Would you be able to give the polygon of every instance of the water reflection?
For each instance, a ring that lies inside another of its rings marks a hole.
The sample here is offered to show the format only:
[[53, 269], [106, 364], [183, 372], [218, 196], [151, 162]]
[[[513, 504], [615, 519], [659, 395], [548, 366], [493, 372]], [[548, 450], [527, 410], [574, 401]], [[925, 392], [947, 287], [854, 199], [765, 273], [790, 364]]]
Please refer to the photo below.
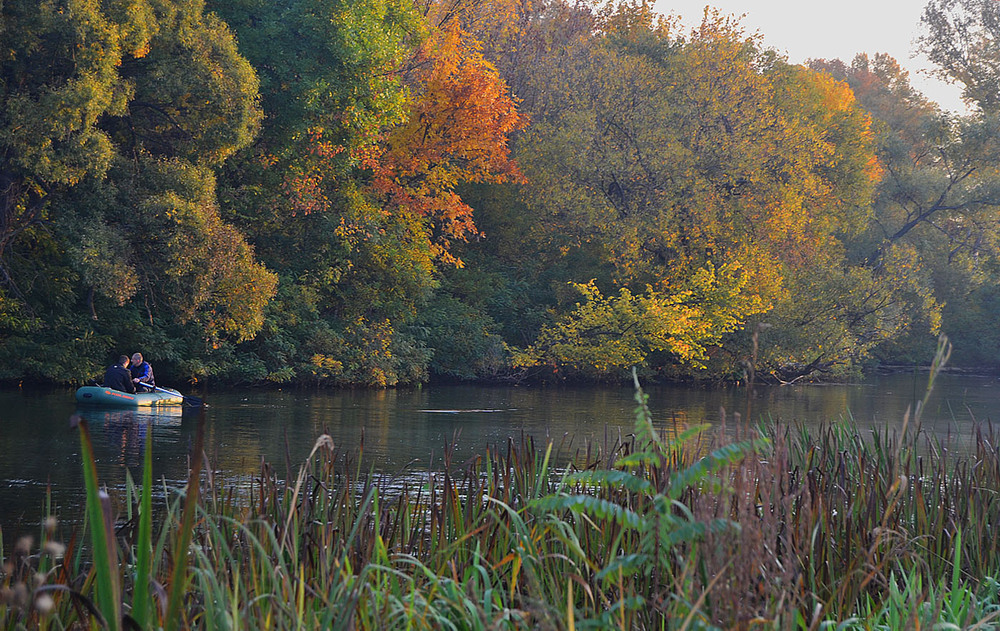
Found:
[[[78, 434], [69, 428], [68, 418], [77, 411], [86, 419], [93, 435], [100, 481], [114, 493], [124, 485], [126, 470], [138, 477], [146, 431], [153, 431], [154, 479], [182, 485], [199, 413], [205, 413], [205, 451], [215, 475], [238, 485], [259, 475], [262, 460], [270, 463], [284, 475], [294, 475], [320, 433], [330, 434], [339, 450], [363, 453], [363, 466], [392, 475], [405, 468], [411, 472], [441, 467], [445, 450], [452, 450], [452, 462], [460, 463], [490, 448], [504, 452], [508, 441], [530, 436], [541, 449], [551, 439], [555, 465], [595, 461], [599, 452], [608, 463], [633, 433], [634, 393], [630, 387], [536, 388], [456, 386], [372, 391], [250, 390], [200, 393], [211, 405], [206, 409], [171, 408], [140, 410], [90, 408], [77, 410], [72, 391], [0, 390], [0, 524], [6, 541], [12, 541], [12, 525], [36, 531], [48, 489], [57, 512], [67, 519], [78, 508], [83, 492]], [[926, 374], [884, 376], [865, 384], [760, 388], [749, 394], [743, 388], [651, 387], [647, 389], [654, 425], [668, 441], [694, 425], [711, 424], [715, 433], [732, 440], [760, 420], [813, 427], [852, 419], [867, 436], [873, 428], [897, 430], [906, 412], [925, 396]], [[1000, 405], [1000, 379], [942, 375], [923, 415], [922, 429], [958, 452], [968, 448], [976, 422], [989, 421]], [[748, 402], [753, 417], [746, 421]]]
[[183, 406], [170, 406], [130, 409], [96, 407], [92, 406], [79, 406], [76, 411], [78, 415], [87, 420], [89, 424], [94, 425], [99, 423], [117, 425], [136, 423], [152, 423], [162, 427], [169, 426], [179, 426], [185, 409]]
[[81, 406], [76, 410], [76, 414], [86, 421], [94, 440], [101, 440], [119, 465], [132, 467], [141, 465], [148, 429], [156, 427], [152, 434], [154, 449], [158, 444], [175, 443], [180, 440], [180, 431], [184, 408], [180, 406], [165, 406], [161, 408], [124, 409]]

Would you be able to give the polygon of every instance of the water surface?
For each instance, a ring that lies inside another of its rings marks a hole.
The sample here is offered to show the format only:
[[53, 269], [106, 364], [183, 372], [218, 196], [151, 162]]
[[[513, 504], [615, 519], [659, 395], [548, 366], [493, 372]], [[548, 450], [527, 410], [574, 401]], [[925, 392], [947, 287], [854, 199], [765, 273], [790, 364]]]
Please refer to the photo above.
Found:
[[[555, 442], [564, 462], [588, 441], [607, 443], [631, 432], [635, 404], [631, 387], [552, 388], [449, 386], [375, 391], [272, 391], [256, 390], [198, 393], [210, 405], [202, 410], [178, 409], [163, 413], [77, 408], [71, 389], [44, 390], [12, 389], [0, 391], [0, 524], [7, 549], [15, 535], [36, 530], [48, 495], [59, 518], [71, 524], [78, 520], [83, 485], [77, 433], [69, 427], [68, 418], [79, 410], [92, 430], [100, 480], [113, 491], [123, 488], [127, 469], [138, 479], [147, 421], [153, 421], [154, 475], [178, 487], [186, 476], [188, 454], [200, 412], [206, 416], [206, 451], [212, 471], [235, 484], [246, 484], [259, 473], [262, 460], [272, 463], [279, 472], [294, 471], [321, 433], [328, 433], [339, 447], [350, 450], [362, 447], [366, 465], [390, 473], [439, 467], [448, 448], [455, 462], [525, 435]], [[926, 373], [884, 376], [862, 384], [757, 388], [749, 401], [745, 388], [649, 387], [650, 405], [657, 427], [668, 430], [707, 422], [719, 429], [723, 409], [730, 430], [736, 426], [735, 412], [756, 420], [763, 418], [810, 427], [852, 419], [862, 430], [900, 427], [905, 411], [925, 395]], [[940, 376], [921, 422], [924, 430], [959, 451], [968, 446], [975, 423], [991, 421], [1000, 407], [1000, 381], [996, 377]]]

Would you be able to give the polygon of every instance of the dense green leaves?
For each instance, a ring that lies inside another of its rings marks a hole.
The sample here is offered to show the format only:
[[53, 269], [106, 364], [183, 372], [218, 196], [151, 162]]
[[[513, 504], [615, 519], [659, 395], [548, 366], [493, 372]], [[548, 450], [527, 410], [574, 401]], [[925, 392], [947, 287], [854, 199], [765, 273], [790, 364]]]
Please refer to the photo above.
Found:
[[[516, 361], [523, 365], [548, 364], [590, 374], [618, 376], [630, 365], [643, 364], [675, 373], [705, 366], [712, 348], [726, 343], [753, 318], [769, 319], [787, 304], [803, 317], [804, 283], [827, 271], [847, 268], [842, 238], [858, 233], [866, 224], [870, 196], [879, 173], [868, 115], [857, 105], [848, 87], [824, 74], [789, 65], [767, 51], [731, 21], [712, 13], [686, 38], [639, 5], [620, 4], [601, 17], [603, 32], [567, 43], [573, 62], [555, 56], [536, 76], [549, 87], [516, 147], [527, 177], [530, 209], [563, 253], [586, 248], [612, 268], [611, 274], [579, 269], [565, 280], [579, 284], [595, 278], [588, 301], [575, 306], [560, 303], [554, 321]], [[810, 339], [769, 362], [768, 371], [781, 369], [779, 362], [808, 364]], [[851, 340], [824, 365], [850, 362], [857, 345]], [[864, 280], [842, 272], [846, 285]], [[826, 307], [818, 304], [815, 317], [825, 317]], [[724, 361], [716, 361], [713, 370], [726, 370]]]
[[[220, 218], [211, 168], [251, 142], [261, 118], [254, 72], [238, 51], [229, 29], [199, 5], [137, 2], [4, 3], [0, 9], [5, 56], [0, 59], [0, 181], [0, 269], [4, 286], [1, 311], [6, 315], [0, 335], [10, 375], [77, 381], [99, 373], [106, 357], [129, 349], [113, 348], [115, 337], [144, 349], [173, 325], [189, 325], [187, 336], [208, 345], [253, 337], [263, 322], [263, 307], [274, 292], [275, 278], [258, 263], [242, 235]], [[154, 360], [172, 358], [167, 347], [149, 353]]]

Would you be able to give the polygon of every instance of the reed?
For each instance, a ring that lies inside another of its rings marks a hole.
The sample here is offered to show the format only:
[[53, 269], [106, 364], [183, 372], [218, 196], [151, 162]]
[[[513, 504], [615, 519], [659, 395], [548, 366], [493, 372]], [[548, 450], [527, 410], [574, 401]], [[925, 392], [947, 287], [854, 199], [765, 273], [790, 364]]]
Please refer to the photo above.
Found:
[[120, 628], [121, 606], [120, 577], [118, 573], [118, 551], [114, 543], [110, 498], [99, 486], [92, 444], [86, 422], [81, 420], [79, 424], [79, 431], [86, 489], [86, 515], [90, 531], [93, 556], [92, 574], [88, 579], [93, 579], [98, 616], [98, 622], [112, 631]]

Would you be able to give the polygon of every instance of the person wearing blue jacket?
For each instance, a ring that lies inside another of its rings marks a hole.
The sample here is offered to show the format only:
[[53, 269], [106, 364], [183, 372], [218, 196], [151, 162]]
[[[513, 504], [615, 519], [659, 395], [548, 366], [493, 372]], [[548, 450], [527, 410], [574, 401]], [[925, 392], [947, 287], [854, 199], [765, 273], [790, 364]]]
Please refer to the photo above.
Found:
[[131, 380], [135, 385], [137, 391], [151, 391], [155, 389], [155, 381], [152, 368], [148, 362], [144, 361], [142, 354], [137, 352], [132, 355], [130, 371], [131, 375]]

